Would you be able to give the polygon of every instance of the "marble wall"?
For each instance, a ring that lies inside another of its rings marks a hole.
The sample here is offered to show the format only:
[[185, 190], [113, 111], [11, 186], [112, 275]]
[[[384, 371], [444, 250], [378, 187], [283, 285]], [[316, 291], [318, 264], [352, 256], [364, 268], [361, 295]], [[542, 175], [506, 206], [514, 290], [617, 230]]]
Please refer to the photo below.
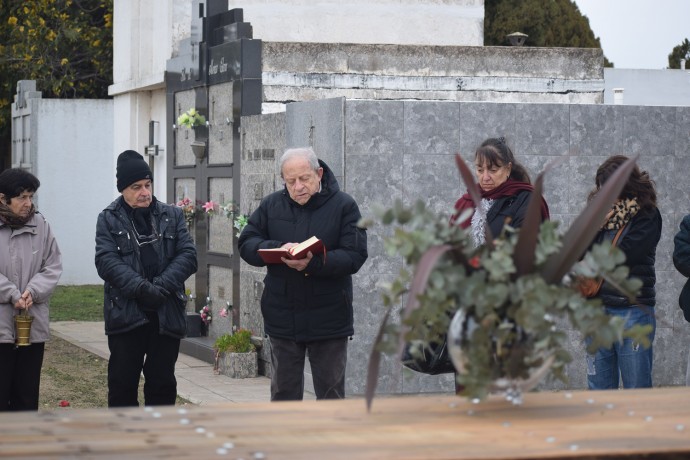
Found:
[[[396, 198], [409, 202], [420, 198], [438, 212], [449, 212], [463, 190], [452, 156], [459, 151], [467, 160], [486, 137], [505, 136], [517, 156], [533, 177], [556, 158], [569, 156], [545, 178], [545, 193], [553, 219], [561, 221], [564, 231], [584, 207], [587, 195], [594, 185], [594, 175], [598, 165], [612, 154], [639, 155], [639, 166], [649, 172], [657, 187], [659, 205], [663, 218], [663, 233], [657, 252], [657, 332], [654, 347], [655, 360], [654, 381], [659, 386], [684, 384], [690, 328], [683, 318], [676, 300], [685, 279], [675, 271], [672, 263], [673, 237], [683, 216], [690, 212], [690, 189], [683, 165], [690, 160], [690, 107], [659, 107], [512, 103], [392, 101], [330, 99], [289, 104], [285, 117], [285, 147], [313, 145], [315, 150], [335, 171], [342, 189], [353, 196], [366, 217], [378, 205], [389, 206]], [[374, 228], [369, 231], [369, 259], [355, 277], [355, 336], [350, 344], [347, 377], [347, 393], [354, 396], [364, 392], [369, 353], [384, 310], [378, 287], [378, 283], [394, 278], [403, 264], [402, 257], [390, 257], [383, 251], [383, 239], [390, 228]], [[398, 363], [386, 358], [383, 363], [378, 391], [382, 393], [416, 393], [422, 391], [450, 391], [453, 385], [450, 376], [430, 377], [403, 370]], [[571, 353], [574, 359], [567, 369], [569, 383], [545, 382], [543, 388], [585, 388], [584, 354], [579, 333], [569, 330]], [[242, 308], [258, 311], [261, 270], [242, 265]], [[264, 141], [278, 148], [279, 141], [266, 136], [266, 129], [245, 126], [245, 144], [257, 150]], [[242, 190], [252, 189], [254, 177], [242, 166]], [[274, 187], [282, 186], [274, 164]], [[262, 116], [252, 117], [253, 126], [261, 125]], [[271, 135], [281, 134], [273, 119]], [[270, 175], [270, 159], [264, 171]], [[276, 149], [275, 163], [281, 152]]]

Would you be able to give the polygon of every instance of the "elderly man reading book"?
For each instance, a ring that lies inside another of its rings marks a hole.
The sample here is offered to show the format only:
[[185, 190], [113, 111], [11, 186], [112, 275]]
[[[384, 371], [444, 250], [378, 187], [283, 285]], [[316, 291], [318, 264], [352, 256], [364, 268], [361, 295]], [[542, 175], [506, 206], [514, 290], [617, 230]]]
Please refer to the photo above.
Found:
[[[353, 335], [352, 281], [351, 276], [359, 270], [367, 258], [367, 239], [365, 231], [357, 226], [361, 216], [358, 206], [352, 197], [341, 191], [332, 171], [310, 148], [287, 149], [280, 160], [281, 176], [285, 184], [284, 188], [265, 197], [250, 217], [240, 236], [238, 244], [241, 258], [251, 265], [268, 267], [261, 304], [266, 333], [269, 337], [271, 352], [271, 401], [303, 399], [305, 357], [309, 358], [317, 400], [344, 398], [348, 337]], [[290, 249], [303, 243], [310, 247], [304, 257], [290, 257], [298, 252]], [[286, 251], [277, 258], [273, 255], [268, 264], [264, 258], [269, 253], [281, 248]]]

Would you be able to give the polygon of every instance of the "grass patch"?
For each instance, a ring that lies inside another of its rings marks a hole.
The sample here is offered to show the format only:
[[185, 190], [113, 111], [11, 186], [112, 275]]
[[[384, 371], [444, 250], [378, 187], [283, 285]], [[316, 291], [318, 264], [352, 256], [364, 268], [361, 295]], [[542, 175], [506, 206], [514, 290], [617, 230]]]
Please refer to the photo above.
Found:
[[103, 321], [103, 285], [65, 285], [57, 287], [50, 301], [50, 321]]

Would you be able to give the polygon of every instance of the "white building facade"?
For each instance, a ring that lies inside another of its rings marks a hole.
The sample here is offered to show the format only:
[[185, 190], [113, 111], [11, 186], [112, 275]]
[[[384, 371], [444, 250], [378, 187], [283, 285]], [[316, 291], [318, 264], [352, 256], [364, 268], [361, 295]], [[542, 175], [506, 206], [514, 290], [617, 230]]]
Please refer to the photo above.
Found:
[[[162, 199], [166, 196], [165, 133], [166, 100], [165, 95], [165, 77], [166, 61], [176, 55], [181, 41], [191, 35], [192, 12], [204, 11], [207, 2], [227, 3], [227, 9], [243, 8], [246, 21], [251, 22], [255, 37], [264, 41], [291, 42], [433, 45], [456, 46], [483, 46], [484, 0], [379, 0], [375, 2], [364, 0], [345, 1], [327, 0], [316, 2], [305, 0], [265, 1], [261, 0], [234, 1], [228, 0], [118, 0], [114, 2], [113, 43], [113, 83], [108, 92], [113, 97], [114, 123], [113, 158], [125, 149], [134, 149], [143, 154], [146, 146], [150, 145], [150, 122], [154, 120], [153, 129], [153, 140], [163, 154], [149, 158], [154, 174], [154, 193]], [[115, 179], [113, 174], [112, 188], [115, 195]]]

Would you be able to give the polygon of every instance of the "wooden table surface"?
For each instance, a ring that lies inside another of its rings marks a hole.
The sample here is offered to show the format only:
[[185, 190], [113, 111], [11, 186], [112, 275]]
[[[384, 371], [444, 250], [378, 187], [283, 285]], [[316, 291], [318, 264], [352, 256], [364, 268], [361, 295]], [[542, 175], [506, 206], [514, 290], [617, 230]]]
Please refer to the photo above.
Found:
[[0, 419], [0, 456], [15, 458], [175, 458], [198, 459], [210, 458], [251, 459], [544, 459], [626, 459], [639, 458], [690, 459], [690, 387], [674, 387], [664, 389], [591, 392], [587, 391], [528, 393], [521, 406], [515, 406], [497, 396], [477, 404], [456, 396], [377, 397], [369, 414], [362, 399], [271, 403], [221, 404], [213, 406], [142, 408], [89, 410], [59, 409], [52, 412], [1, 414]]

